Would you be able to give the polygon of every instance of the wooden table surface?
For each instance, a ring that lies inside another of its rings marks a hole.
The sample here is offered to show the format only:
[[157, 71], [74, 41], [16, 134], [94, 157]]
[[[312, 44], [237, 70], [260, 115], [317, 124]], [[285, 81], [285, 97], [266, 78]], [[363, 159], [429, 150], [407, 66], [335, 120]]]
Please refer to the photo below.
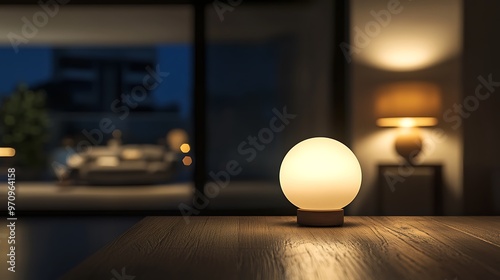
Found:
[[180, 217], [148, 217], [140, 221], [121, 236], [68, 272], [63, 279], [112, 279], [116, 280], [167, 279], [437, 279], [500, 279], [500, 217], [345, 217], [345, 226], [336, 228], [317, 228], [297, 226], [293, 216], [273, 217], [233, 216], [191, 217], [189, 225]]

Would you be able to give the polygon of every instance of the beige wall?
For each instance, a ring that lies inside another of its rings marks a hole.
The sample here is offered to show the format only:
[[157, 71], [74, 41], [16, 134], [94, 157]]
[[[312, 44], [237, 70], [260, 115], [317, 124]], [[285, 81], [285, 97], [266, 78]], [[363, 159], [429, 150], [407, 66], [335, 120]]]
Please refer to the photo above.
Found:
[[[351, 46], [358, 46], [357, 53], [353, 54], [353, 60], [351, 64], [352, 128], [353, 149], [360, 161], [363, 171], [363, 182], [359, 195], [351, 205], [348, 214], [376, 214], [377, 197], [376, 186], [378, 164], [393, 164], [401, 162], [394, 149], [394, 140], [397, 128], [380, 128], [375, 125], [374, 104], [374, 91], [378, 86], [395, 81], [420, 80], [431, 82], [439, 86], [442, 92], [442, 106], [443, 112], [452, 107], [454, 103], [460, 103], [462, 94], [461, 81], [461, 36], [462, 32], [461, 1], [389, 1], [385, 0], [369, 1], [356, 0], [351, 2], [352, 15], [351, 30]], [[421, 164], [442, 164], [444, 169], [444, 214], [452, 215], [463, 213], [462, 162], [462, 128], [455, 129], [441, 117], [436, 128], [444, 130], [444, 138], [438, 137], [434, 128], [422, 129], [427, 150], [421, 157]], [[378, 13], [382, 10], [388, 10], [388, 6], [398, 13], [391, 13], [391, 19], [386, 21], [384, 26], [380, 25], [379, 33], [374, 31], [366, 44], [360, 46], [355, 28], [364, 29], [369, 22], [376, 20], [372, 13]], [[411, 48], [416, 44], [420, 44], [416, 49]], [[396, 54], [400, 55], [398, 59], [394, 59]]]

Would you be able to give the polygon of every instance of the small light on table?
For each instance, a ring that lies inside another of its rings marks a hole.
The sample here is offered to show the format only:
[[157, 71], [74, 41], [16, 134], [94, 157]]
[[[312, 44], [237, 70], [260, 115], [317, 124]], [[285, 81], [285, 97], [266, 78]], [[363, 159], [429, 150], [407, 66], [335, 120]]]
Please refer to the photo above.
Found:
[[356, 196], [359, 191], [362, 177], [360, 165], [356, 157], [350, 149], [340, 142], [333, 139], [322, 137], [315, 137], [303, 141], [297, 144], [286, 154], [281, 165], [279, 174], [281, 187], [285, 195], [290, 202], [299, 208], [297, 212], [297, 222], [302, 225], [313, 226], [342, 226], [344, 219], [344, 212], [342, 208], [349, 204]]

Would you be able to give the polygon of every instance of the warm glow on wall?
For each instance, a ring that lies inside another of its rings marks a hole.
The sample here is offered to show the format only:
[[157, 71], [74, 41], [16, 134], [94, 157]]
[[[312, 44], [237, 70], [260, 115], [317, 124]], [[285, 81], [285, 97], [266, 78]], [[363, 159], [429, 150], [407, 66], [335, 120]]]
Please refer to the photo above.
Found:
[[437, 43], [424, 37], [412, 38], [403, 38], [406, 36], [394, 35], [394, 37], [388, 38], [381, 42], [373, 43], [373, 44], [363, 57], [366, 62], [378, 68], [394, 71], [411, 71], [426, 68], [442, 60], [446, 53], [436, 46]]
[[460, 55], [462, 43], [462, 2], [453, 0], [423, 1], [351, 0], [351, 7], [352, 12], [351, 23], [350, 43], [353, 59], [361, 63], [379, 69], [391, 71], [414, 71], [428, 68]]

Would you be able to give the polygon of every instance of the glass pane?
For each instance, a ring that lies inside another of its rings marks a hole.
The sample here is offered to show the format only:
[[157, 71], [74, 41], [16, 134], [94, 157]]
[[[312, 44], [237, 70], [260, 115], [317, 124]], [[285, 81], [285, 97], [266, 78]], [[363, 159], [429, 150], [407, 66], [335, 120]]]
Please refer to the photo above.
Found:
[[313, 136], [326, 136], [332, 131], [329, 116], [331, 109], [331, 68], [332, 54], [331, 37], [333, 33], [333, 9], [331, 1], [318, 0], [278, 4], [245, 4], [230, 10], [211, 5], [207, 7], [208, 48], [207, 53], [208, 124], [207, 161], [208, 182], [205, 188], [207, 196], [212, 196], [209, 207], [213, 209], [261, 209], [265, 213], [290, 212], [294, 209], [286, 199], [280, 189], [278, 177], [280, 164], [286, 152], [297, 142]]
[[[30, 18], [40, 10], [39, 6], [10, 7], [1, 11], [2, 25], [12, 34], [0, 41], [0, 72], [2, 76], [0, 114], [0, 146], [14, 148], [17, 154], [11, 158], [2, 158], [2, 176], [6, 176], [6, 167], [16, 167], [18, 181], [27, 181], [19, 191], [27, 210], [176, 210], [179, 203], [189, 201], [192, 190], [192, 153], [189, 146], [192, 133], [191, 111], [193, 75], [191, 27], [193, 19], [192, 7], [187, 5], [167, 6], [67, 6], [60, 8], [57, 14], [50, 18], [50, 23], [33, 30], [22, 25], [21, 17]], [[14, 41], [10, 38], [28, 38]], [[39, 195], [48, 199], [38, 199]]]

